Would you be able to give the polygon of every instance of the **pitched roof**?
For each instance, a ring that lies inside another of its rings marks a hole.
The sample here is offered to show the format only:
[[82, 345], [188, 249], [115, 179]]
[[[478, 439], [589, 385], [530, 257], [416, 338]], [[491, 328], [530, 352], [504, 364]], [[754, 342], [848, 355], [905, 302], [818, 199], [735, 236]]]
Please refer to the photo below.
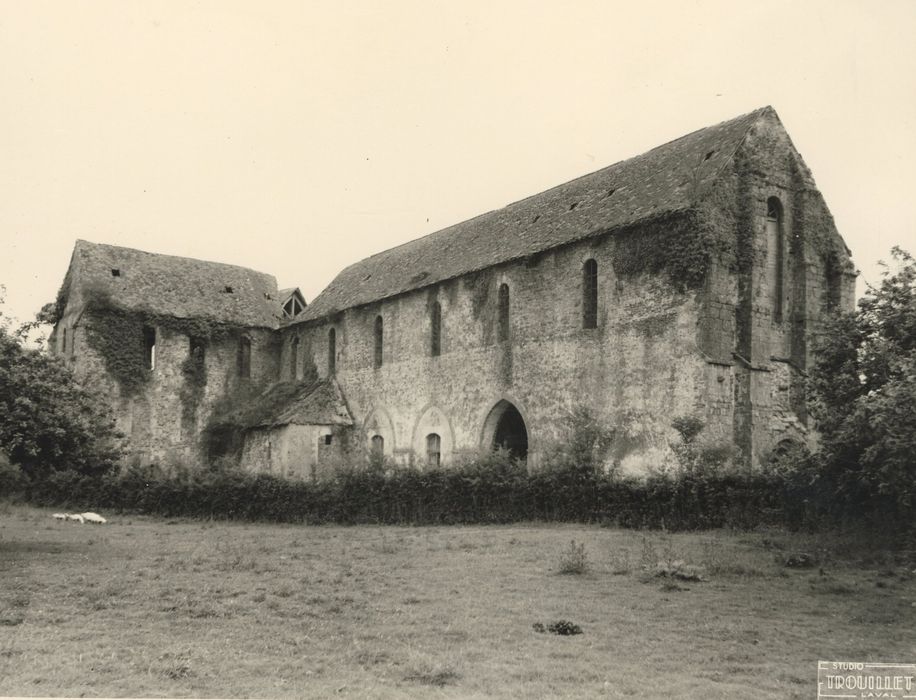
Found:
[[301, 315], [299, 320], [312, 320], [348, 308], [372, 302], [579, 240], [689, 208], [731, 159], [753, 123], [765, 114], [776, 116], [771, 106], [694, 132], [646, 152], [499, 209], [449, 227], [362, 260], [344, 269]]
[[280, 311], [276, 280], [272, 276], [239, 266], [146, 252], [129, 248], [78, 240], [75, 245], [71, 267], [76, 273], [69, 283], [77, 282], [84, 289], [106, 292], [114, 302], [126, 308], [135, 308], [182, 318], [204, 318], [246, 326], [276, 328]]
[[353, 420], [336, 380], [331, 379], [306, 382], [280, 382], [273, 384], [252, 400], [215, 419], [215, 423], [246, 429], [261, 427], [270, 427], [293, 424], [300, 425], [353, 425]]

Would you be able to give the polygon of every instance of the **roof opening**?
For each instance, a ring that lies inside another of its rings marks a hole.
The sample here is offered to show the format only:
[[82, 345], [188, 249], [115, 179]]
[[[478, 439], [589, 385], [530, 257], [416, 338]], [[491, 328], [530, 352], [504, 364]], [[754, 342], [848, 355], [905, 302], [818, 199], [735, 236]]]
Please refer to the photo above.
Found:
[[114, 277], [120, 277], [121, 275], [120, 269], [116, 268], [112, 268], [111, 271], [111, 275]]
[[264, 295], [265, 299], [270, 300], [272, 299], [272, 297], [270, 293], [266, 292], [264, 292]]
[[705, 156], [704, 160], [709, 160], [715, 152], [715, 150], [710, 150], [712, 151], [707, 152]]
[[611, 196], [616, 192], [616, 188], [612, 188], [607, 192], [606, 197], [610, 197]]
[[575, 209], [578, 206], [579, 202], [575, 202], [570, 205], [569, 210], [571, 211]]
[[429, 272], [423, 271], [416, 274], [410, 279], [409, 284], [416, 284], [427, 278], [429, 276]]
[[301, 302], [297, 294], [293, 294], [283, 304], [283, 311], [286, 316], [291, 318], [296, 316], [303, 311], [305, 307]]
[[233, 291], [234, 291], [232, 286], [226, 285], [224, 288], [224, 293], [233, 293]]
[[539, 213], [537, 216], [536, 214], [532, 221], [532, 224], [537, 222], [539, 220], [540, 216]]

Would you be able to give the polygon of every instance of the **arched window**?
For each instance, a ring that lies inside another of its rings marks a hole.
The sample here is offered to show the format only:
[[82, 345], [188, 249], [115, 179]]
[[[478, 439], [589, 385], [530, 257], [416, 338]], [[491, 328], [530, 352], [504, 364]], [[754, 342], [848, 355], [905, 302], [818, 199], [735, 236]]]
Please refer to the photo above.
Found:
[[374, 327], [374, 367], [379, 368], [383, 365], [383, 321], [380, 315], [376, 317]]
[[237, 355], [237, 366], [239, 379], [249, 379], [251, 370], [251, 340], [246, 336], [242, 336], [239, 340]]
[[598, 304], [598, 269], [597, 262], [593, 259], [588, 259], [583, 266], [583, 283], [582, 290], [583, 298], [582, 302], [583, 314], [583, 328], [590, 329], [597, 328]]
[[439, 356], [441, 353], [441, 304], [437, 301], [432, 304], [430, 311], [430, 351], [432, 356]]
[[156, 366], [156, 332], [155, 328], [145, 326], [143, 329], [143, 333], [145, 353], [145, 362], [147, 370], [154, 370]]
[[773, 317], [776, 322], [781, 322], [783, 318], [784, 296], [784, 274], [785, 260], [783, 226], [783, 210], [779, 199], [775, 197], [770, 197], [767, 202], [766, 236], [767, 240], [767, 275], [773, 300]]
[[328, 332], [328, 376], [333, 376], [336, 371], [336, 329], [332, 327]]
[[433, 433], [426, 436], [427, 458], [427, 465], [431, 467], [439, 467], [441, 460], [441, 437], [437, 434]]
[[498, 301], [497, 339], [500, 343], [509, 339], [510, 331], [510, 297], [508, 285], [504, 283], [498, 288]]
[[290, 380], [295, 381], [298, 377], [298, 357], [299, 355], [300, 339], [295, 336], [291, 344], [290, 355]]

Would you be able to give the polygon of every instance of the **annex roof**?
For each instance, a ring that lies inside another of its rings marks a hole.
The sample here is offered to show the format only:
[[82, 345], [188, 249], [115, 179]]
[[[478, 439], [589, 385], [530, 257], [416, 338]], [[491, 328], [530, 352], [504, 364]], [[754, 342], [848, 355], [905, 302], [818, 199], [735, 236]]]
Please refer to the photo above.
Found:
[[345, 268], [313, 301], [298, 320], [313, 320], [348, 308], [377, 301], [478, 270], [689, 208], [731, 159], [751, 126], [765, 114], [778, 118], [771, 106], [694, 132], [646, 152], [509, 205], [372, 256]]
[[280, 311], [277, 285], [273, 276], [243, 267], [182, 257], [151, 253], [130, 248], [77, 240], [74, 249], [69, 284], [78, 283], [83, 290], [107, 293], [113, 302], [125, 308], [134, 308], [181, 318], [204, 318], [251, 327], [277, 328]]
[[353, 420], [336, 380], [332, 379], [307, 382], [278, 382], [273, 384], [255, 398], [220, 418], [217, 422], [245, 429], [289, 425], [353, 425]]

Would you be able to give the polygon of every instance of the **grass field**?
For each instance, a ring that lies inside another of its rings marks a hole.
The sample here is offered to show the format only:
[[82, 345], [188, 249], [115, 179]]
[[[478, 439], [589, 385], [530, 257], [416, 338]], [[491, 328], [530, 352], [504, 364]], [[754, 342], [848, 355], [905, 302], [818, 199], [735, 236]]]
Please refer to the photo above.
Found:
[[[708, 698], [815, 697], [817, 659], [912, 662], [916, 657], [916, 564], [913, 552], [886, 552], [871, 542], [826, 536], [716, 532], [668, 535], [582, 526], [400, 527], [310, 527], [113, 517], [106, 527], [57, 522], [47, 510], [0, 504], [0, 695], [259, 697], [697, 697]], [[584, 630], [575, 637], [536, 632], [533, 624], [571, 620]], [[652, 575], [659, 563], [674, 571], [702, 567], [702, 582]], [[560, 568], [578, 569], [569, 541], [585, 547], [585, 573], [560, 573]], [[814, 560], [811, 568], [784, 567], [784, 559], [802, 551]]]

